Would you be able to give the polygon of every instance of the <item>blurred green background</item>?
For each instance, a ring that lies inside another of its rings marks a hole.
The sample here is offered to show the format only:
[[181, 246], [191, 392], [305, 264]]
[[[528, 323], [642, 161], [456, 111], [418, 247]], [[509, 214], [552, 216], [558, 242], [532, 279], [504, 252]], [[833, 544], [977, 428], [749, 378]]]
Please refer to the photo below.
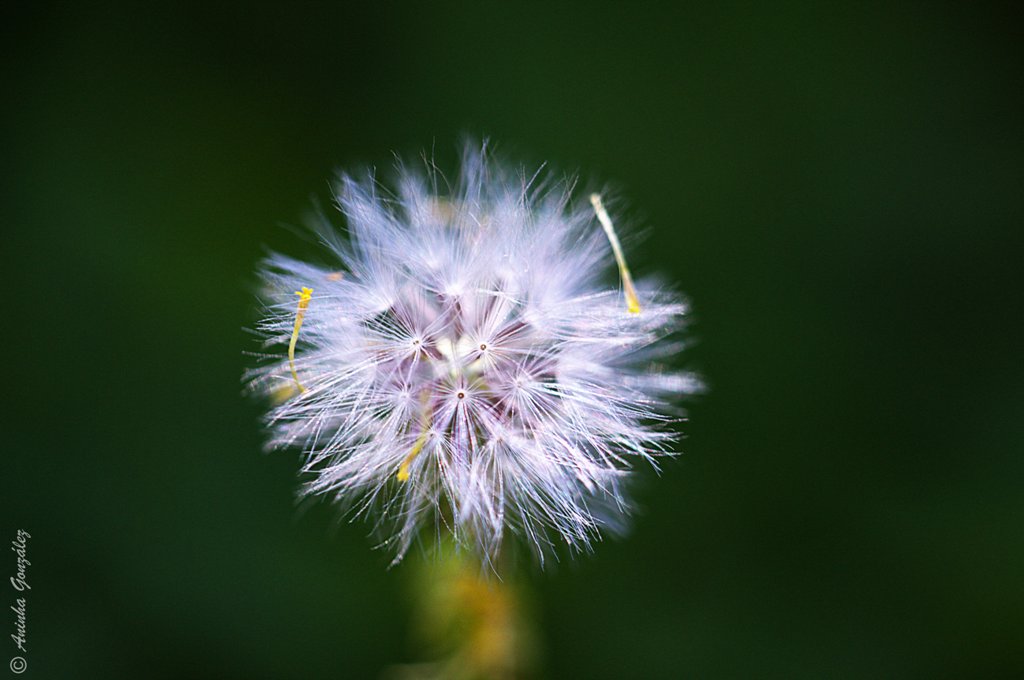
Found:
[[[892, 677], [1020, 677], [1024, 670], [1024, 377], [1021, 347], [1024, 145], [1020, 25], [1009, 6], [777, 4], [767, 7], [586, 2], [573, 5], [425, 3], [420, 5], [41, 5], [3, 12], [2, 203], [9, 368], [5, 393], [2, 516], [5, 545], [19, 528], [30, 531], [29, 678], [373, 678], [388, 664], [418, 658], [408, 630], [410, 567], [386, 570], [388, 555], [371, 549], [367, 524], [338, 522], [331, 507], [295, 508], [297, 453], [262, 454], [259, 404], [242, 396], [240, 378], [252, 341], [254, 264], [268, 247], [303, 257], [315, 251], [295, 230], [337, 168], [391, 165], [393, 151], [409, 157], [430, 148], [450, 173], [462, 133], [491, 137], [506, 156], [615, 183], [651, 236], [629, 253], [634, 272], [660, 271], [693, 297], [698, 342], [684, 362], [705, 374], [712, 391], [692, 403], [683, 456], [637, 483], [638, 515], [629, 538], [603, 542], [593, 556], [526, 574], [536, 594], [543, 678]], [[3, 621], [5, 674], [14, 614]], [[4, 584], [15, 564], [0, 560]]]

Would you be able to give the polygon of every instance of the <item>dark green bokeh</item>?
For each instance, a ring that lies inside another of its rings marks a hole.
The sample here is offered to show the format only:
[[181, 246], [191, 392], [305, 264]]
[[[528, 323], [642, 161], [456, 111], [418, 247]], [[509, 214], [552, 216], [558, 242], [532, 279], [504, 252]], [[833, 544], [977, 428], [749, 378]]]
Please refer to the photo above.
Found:
[[691, 294], [699, 342], [685, 360], [706, 375], [712, 391], [692, 404], [684, 456], [637, 483], [640, 511], [630, 538], [602, 543], [595, 555], [534, 575], [548, 678], [801, 677], [992, 677], [1024, 673], [1024, 364], [1021, 360], [1023, 123], [1019, 25], [1008, 10], [921, 5], [868, 9], [811, 3], [759, 9], [580, 3], [573, 6], [433, 4], [397, 11], [361, 7], [42, 8], [4, 17], [3, 196], [8, 352], [2, 514], [5, 545], [18, 527], [30, 531], [29, 673], [37, 678], [373, 678], [386, 664], [410, 658], [406, 572], [370, 548], [366, 525], [340, 523], [324, 505], [299, 513], [293, 502], [299, 454], [262, 455], [258, 404], [241, 397], [240, 377], [251, 342], [253, 266], [267, 247], [305, 256], [314, 250], [293, 231], [337, 167], [390, 166], [392, 150], [409, 156], [431, 146], [449, 171], [461, 134], [489, 135], [508, 156], [616, 183], [652, 234], [629, 254], [634, 272], [660, 271]]

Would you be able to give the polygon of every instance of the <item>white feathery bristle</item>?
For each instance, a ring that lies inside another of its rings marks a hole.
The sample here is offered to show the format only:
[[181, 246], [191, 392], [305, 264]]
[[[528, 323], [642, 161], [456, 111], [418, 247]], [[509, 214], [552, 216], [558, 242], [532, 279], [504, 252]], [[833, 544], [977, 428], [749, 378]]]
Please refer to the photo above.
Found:
[[[540, 556], [558, 544], [586, 550], [604, 528], [615, 528], [628, 508], [622, 485], [632, 463], [672, 453], [678, 396], [700, 390], [697, 377], [662, 366], [682, 345], [666, 338], [682, 329], [687, 307], [677, 295], [630, 278], [619, 241], [600, 196], [574, 202], [571, 183], [551, 185], [505, 170], [482, 150], [465, 153], [459, 179], [446, 195], [435, 193], [439, 177], [400, 169], [394, 196], [374, 182], [341, 177], [336, 200], [347, 221], [347, 237], [329, 227], [320, 236], [338, 265], [327, 269], [273, 254], [264, 265], [265, 315], [256, 328], [273, 352], [251, 375], [253, 384], [273, 398], [269, 415], [272, 447], [300, 446], [305, 452], [306, 494], [325, 495], [373, 519], [400, 560], [424, 526], [439, 527], [489, 562], [496, 557], [507, 531], [522, 537]], [[625, 291], [614, 286], [616, 264]]]

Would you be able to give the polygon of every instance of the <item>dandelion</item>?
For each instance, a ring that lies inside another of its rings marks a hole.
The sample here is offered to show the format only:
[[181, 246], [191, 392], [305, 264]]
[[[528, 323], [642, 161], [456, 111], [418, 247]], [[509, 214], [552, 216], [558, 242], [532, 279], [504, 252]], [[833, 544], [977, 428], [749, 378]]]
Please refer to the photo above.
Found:
[[695, 377], [663, 365], [678, 351], [687, 308], [678, 295], [647, 280], [633, 281], [612, 220], [599, 194], [577, 201], [573, 184], [505, 170], [482, 149], [466, 152], [457, 181], [449, 187], [435, 170], [418, 173], [401, 168], [391, 191], [369, 178], [341, 177], [335, 198], [347, 222], [347, 236], [327, 225], [319, 234], [333, 264], [326, 268], [275, 254], [264, 263], [265, 315], [256, 328], [267, 345], [263, 364], [250, 374], [253, 385], [273, 397], [268, 417], [272, 448], [300, 446], [305, 455], [303, 494], [328, 497], [372, 520], [399, 561], [427, 526], [492, 562], [507, 535], [518, 535], [542, 558], [559, 544], [586, 551], [604, 528], [615, 528], [629, 509], [623, 483], [637, 460], [652, 463], [672, 450], [677, 398], [700, 387]]

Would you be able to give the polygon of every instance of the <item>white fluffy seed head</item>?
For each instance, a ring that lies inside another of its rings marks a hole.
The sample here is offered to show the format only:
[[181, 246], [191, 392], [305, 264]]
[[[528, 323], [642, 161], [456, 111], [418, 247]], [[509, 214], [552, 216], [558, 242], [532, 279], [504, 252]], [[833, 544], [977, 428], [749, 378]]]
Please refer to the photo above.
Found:
[[272, 447], [301, 447], [306, 455], [304, 494], [327, 496], [373, 519], [399, 561], [426, 525], [452, 535], [458, 544], [473, 548], [485, 562], [495, 558], [507, 531], [524, 538], [540, 557], [559, 544], [586, 550], [602, 529], [616, 526], [627, 509], [622, 484], [631, 464], [671, 452], [677, 397], [700, 389], [696, 377], [660, 365], [682, 346], [668, 337], [681, 330], [687, 309], [679, 297], [640, 279], [635, 286], [639, 313], [614, 282], [615, 262], [609, 242], [588, 200], [573, 200], [572, 183], [550, 184], [523, 173], [507, 172], [482, 151], [468, 151], [456, 184], [441, 192], [437, 173], [400, 170], [393, 191], [343, 175], [337, 188], [337, 203], [347, 222], [347, 237], [329, 227], [320, 234], [337, 266], [324, 268], [274, 254], [264, 264], [265, 314], [257, 328], [269, 351], [251, 375], [252, 384], [273, 398], [269, 415]]

